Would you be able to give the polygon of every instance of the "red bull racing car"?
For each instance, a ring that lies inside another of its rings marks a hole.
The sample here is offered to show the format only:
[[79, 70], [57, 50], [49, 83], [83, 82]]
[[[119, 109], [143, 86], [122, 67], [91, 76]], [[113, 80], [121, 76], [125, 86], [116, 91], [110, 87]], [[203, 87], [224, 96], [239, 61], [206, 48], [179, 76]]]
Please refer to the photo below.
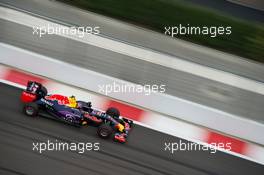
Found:
[[23, 103], [23, 112], [28, 116], [34, 117], [38, 116], [42, 116], [51, 118], [59, 120], [76, 126], [91, 125], [98, 127], [97, 134], [102, 138], [108, 138], [112, 136], [114, 140], [122, 143], [126, 142], [127, 136], [133, 125], [133, 121], [126, 118], [122, 118], [118, 109], [112, 107], [107, 109], [106, 112], [92, 108], [91, 102], [77, 101], [74, 96], [68, 97], [63, 95], [55, 94], [49, 94], [46, 88], [42, 84], [33, 81], [29, 81], [26, 88], [21, 95], [21, 100]]

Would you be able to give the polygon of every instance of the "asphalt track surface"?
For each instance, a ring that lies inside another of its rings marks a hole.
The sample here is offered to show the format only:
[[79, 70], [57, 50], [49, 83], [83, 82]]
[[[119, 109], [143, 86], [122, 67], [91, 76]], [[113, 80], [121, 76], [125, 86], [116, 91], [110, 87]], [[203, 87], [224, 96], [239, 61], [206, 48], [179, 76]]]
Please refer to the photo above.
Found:
[[0, 41], [9, 44], [47, 56], [56, 59], [107, 75], [138, 84], [162, 84], [166, 85], [166, 93], [181, 98], [234, 114], [260, 122], [264, 122], [263, 116], [264, 110], [263, 106], [264, 102], [263, 95], [233, 87], [228, 85], [190, 74], [158, 65], [121, 54], [104, 49], [62, 37], [55, 35], [46, 35], [41, 38], [32, 34], [33, 29], [19, 24], [4, 20], [0, 20], [0, 24], [1, 28], [0, 33]]
[[[173, 154], [163, 150], [165, 149], [164, 142], [175, 142], [179, 143], [179, 138], [174, 137], [167, 135], [136, 125], [131, 134], [127, 143], [122, 145], [111, 140], [104, 140], [97, 137], [96, 132], [96, 128], [91, 126], [80, 128], [71, 126], [49, 119], [41, 117], [31, 118], [22, 114], [22, 105], [19, 99], [22, 90], [5, 84], [0, 83], [0, 174], [9, 175], [42, 175], [51, 174], [56, 175], [89, 174], [93, 175], [100, 174], [104, 174], [108, 175], [115, 174], [140, 175], [138, 174], [151, 175], [235, 175], [246, 175], [254, 173], [254, 175], [263, 174], [264, 166], [250, 161], [246, 160], [221, 152], [217, 152], [214, 154], [204, 151], [179, 151]], [[46, 140], [68, 142], [85, 142], [100, 143], [100, 151], [87, 151], [82, 154], [72, 151], [46, 151], [41, 154], [33, 150], [33, 142], [48, 142]]]
[[[142, 47], [151, 49], [152, 50], [175, 56], [182, 59], [187, 60], [217, 69], [232, 73], [262, 82], [264, 82], [264, 68], [263, 64], [258, 64], [243, 58], [238, 57], [194, 44], [166, 36], [162, 34], [110, 18], [83, 10], [52, 0], [0, 0], [0, 3], [24, 10], [62, 22], [75, 26], [100, 26], [100, 33], [107, 37], [111, 37], [120, 41], [125, 42]], [[232, 13], [237, 13], [254, 17], [254, 14], [261, 17], [255, 17], [263, 20], [264, 12], [254, 13], [249, 9], [242, 7], [238, 9], [233, 7], [238, 5], [227, 2], [223, 3], [223, 0], [214, 1], [202, 0], [188, 0], [194, 3], [203, 3], [218, 9]], [[76, 60], [76, 64], [82, 60]]]

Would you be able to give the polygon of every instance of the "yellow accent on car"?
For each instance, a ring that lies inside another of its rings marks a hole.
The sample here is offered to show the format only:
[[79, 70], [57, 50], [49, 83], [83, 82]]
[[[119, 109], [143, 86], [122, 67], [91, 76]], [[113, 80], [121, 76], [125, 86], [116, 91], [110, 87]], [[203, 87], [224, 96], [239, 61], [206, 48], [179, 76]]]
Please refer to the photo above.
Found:
[[121, 132], [123, 132], [124, 128], [125, 128], [122, 124], [118, 124], [118, 130]]
[[68, 106], [72, 108], [76, 108], [77, 107], [77, 103], [76, 98], [72, 96], [73, 97], [68, 97], [69, 101], [69, 102]]

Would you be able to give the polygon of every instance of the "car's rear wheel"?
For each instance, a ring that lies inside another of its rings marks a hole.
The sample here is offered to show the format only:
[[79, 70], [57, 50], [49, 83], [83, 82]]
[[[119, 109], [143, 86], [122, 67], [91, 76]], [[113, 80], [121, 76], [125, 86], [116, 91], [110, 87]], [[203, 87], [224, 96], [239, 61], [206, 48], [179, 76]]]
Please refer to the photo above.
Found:
[[113, 131], [112, 127], [107, 124], [104, 124], [100, 125], [97, 131], [97, 133], [99, 136], [100, 137], [106, 139], [110, 137], [112, 135]]
[[23, 108], [24, 115], [25, 113], [27, 116], [36, 117], [38, 113], [39, 109], [37, 104], [35, 103], [26, 103]]

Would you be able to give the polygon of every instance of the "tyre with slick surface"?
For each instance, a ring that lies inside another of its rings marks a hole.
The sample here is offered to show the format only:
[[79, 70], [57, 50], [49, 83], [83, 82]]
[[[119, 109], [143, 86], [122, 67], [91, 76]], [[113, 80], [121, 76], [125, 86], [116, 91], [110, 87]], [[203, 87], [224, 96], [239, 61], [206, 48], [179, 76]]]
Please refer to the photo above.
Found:
[[98, 136], [102, 138], [106, 139], [110, 137], [112, 135], [113, 131], [112, 127], [108, 124], [103, 124], [101, 125], [100, 125], [97, 131]]
[[23, 108], [24, 115], [25, 113], [27, 116], [36, 117], [38, 113], [39, 109], [38, 105], [35, 103], [26, 103]]
[[112, 116], [110, 117], [114, 117], [118, 118], [120, 116], [120, 112], [117, 108], [111, 107], [107, 109], [106, 114]]

